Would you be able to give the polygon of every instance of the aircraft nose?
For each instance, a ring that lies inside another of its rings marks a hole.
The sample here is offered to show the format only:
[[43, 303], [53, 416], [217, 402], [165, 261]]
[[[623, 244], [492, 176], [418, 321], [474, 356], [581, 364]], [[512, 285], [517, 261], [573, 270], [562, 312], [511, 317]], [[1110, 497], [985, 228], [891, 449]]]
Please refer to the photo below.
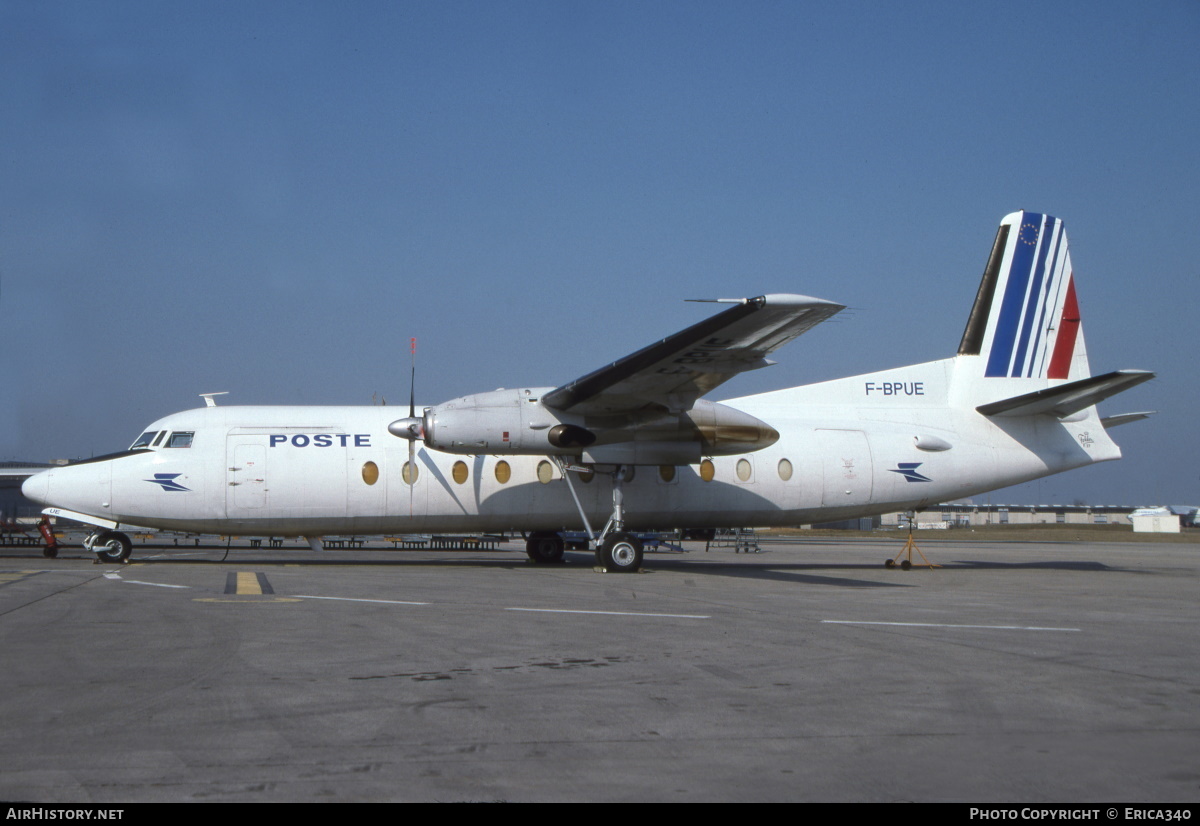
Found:
[[23, 497], [40, 504], [48, 504], [49, 492], [49, 471], [43, 471], [28, 477], [22, 484], [21, 489]]

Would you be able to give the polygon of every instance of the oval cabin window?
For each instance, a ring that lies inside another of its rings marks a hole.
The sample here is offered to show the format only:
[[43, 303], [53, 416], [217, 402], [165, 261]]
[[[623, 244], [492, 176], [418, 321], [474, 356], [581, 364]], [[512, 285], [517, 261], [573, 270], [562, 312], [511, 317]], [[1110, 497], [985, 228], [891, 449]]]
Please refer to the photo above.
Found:
[[793, 467], [791, 462], [788, 459], [784, 458], [778, 462], [778, 474], [781, 480], [786, 481], [790, 480], [793, 474]]
[[752, 474], [752, 466], [748, 459], [739, 459], [736, 465], [736, 473], [740, 481], [745, 482], [750, 481]]
[[363, 465], [362, 472], [363, 481], [368, 485], [374, 485], [378, 481], [379, 475], [379, 468], [374, 462], [368, 461]]

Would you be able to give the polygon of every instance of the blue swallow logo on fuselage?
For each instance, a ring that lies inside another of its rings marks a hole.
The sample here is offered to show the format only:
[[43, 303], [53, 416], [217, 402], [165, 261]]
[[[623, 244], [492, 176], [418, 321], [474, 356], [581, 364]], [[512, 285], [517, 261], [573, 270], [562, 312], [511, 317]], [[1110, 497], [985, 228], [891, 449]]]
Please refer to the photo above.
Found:
[[151, 483], [160, 485], [164, 491], [189, 491], [191, 490], [174, 481], [182, 473], [155, 473], [153, 479], [143, 480]]
[[905, 478], [907, 482], [931, 482], [931, 479], [921, 474], [916, 469], [923, 463], [898, 463], [897, 469], [888, 469], [892, 472], [900, 474]]

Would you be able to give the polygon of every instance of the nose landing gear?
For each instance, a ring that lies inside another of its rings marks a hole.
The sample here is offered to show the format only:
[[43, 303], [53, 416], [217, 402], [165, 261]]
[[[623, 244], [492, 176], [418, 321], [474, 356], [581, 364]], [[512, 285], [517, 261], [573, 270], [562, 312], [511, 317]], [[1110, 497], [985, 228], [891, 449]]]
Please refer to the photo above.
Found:
[[126, 563], [132, 551], [132, 542], [126, 534], [116, 531], [103, 530], [94, 532], [85, 539], [84, 546], [87, 550], [94, 552], [97, 557], [97, 562], [116, 563]]

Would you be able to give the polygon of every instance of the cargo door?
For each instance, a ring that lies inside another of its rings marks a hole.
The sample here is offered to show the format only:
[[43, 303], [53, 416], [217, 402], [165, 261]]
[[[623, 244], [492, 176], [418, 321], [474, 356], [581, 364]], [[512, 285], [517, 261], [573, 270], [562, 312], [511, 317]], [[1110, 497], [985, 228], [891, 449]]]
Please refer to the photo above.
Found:
[[267, 498], [267, 453], [264, 441], [266, 437], [261, 435], [232, 435], [227, 438], [226, 503], [226, 513], [229, 518], [262, 518], [266, 516]]
[[817, 429], [816, 433], [818, 445], [822, 455], [823, 478], [822, 507], [842, 507], [866, 504], [872, 499], [873, 477], [870, 452], [866, 435], [863, 431], [851, 430]]

